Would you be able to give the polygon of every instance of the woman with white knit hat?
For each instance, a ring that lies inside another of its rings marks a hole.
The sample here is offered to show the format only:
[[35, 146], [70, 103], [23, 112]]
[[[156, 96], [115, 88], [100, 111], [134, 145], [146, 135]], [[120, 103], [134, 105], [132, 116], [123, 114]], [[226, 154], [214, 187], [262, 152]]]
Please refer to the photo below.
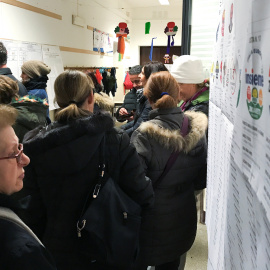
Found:
[[[21, 68], [22, 72], [21, 76], [22, 80], [22, 82], [26, 88], [28, 92], [29, 95], [33, 95], [43, 100], [46, 99], [48, 103], [48, 96], [46, 90], [48, 78], [47, 74], [48, 75], [52, 69], [43, 62], [38, 60], [29, 60], [24, 63]], [[49, 116], [49, 109], [47, 115], [47, 120], [48, 124], [51, 122]]]
[[179, 87], [179, 96], [180, 106], [183, 111], [199, 111], [205, 113], [208, 117], [209, 97], [209, 81], [204, 79], [204, 74], [202, 62], [200, 59], [194, 56], [187, 55], [183, 55], [176, 59], [173, 64], [172, 68], [171, 73], [178, 83]]

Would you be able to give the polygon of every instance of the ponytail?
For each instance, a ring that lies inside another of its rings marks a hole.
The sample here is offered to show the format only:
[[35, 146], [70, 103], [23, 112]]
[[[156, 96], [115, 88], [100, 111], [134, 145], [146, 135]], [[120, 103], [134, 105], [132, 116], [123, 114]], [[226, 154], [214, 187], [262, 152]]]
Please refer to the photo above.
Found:
[[65, 121], [79, 118], [84, 117], [90, 114], [90, 112], [86, 110], [81, 108], [85, 101], [91, 93], [93, 91], [94, 85], [90, 77], [82, 72], [74, 70], [67, 70], [61, 74], [56, 78], [54, 86], [55, 92], [55, 99], [60, 108], [60, 109], [56, 114], [55, 119], [58, 121]]
[[177, 107], [178, 91], [178, 84], [177, 82], [168, 71], [160, 71], [162, 72], [155, 73], [150, 76], [145, 87], [144, 94], [149, 100], [151, 102], [152, 102], [154, 107], [157, 108], [172, 108]]

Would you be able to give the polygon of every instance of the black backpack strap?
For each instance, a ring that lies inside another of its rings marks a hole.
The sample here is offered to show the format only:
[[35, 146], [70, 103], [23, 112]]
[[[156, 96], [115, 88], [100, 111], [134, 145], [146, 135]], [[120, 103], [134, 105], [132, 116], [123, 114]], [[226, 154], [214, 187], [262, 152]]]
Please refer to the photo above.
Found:
[[[181, 152], [173, 152], [170, 156], [161, 175], [160, 176], [153, 184], [153, 186], [154, 190], [157, 186], [166, 175], [169, 171], [175, 162], [178, 157], [180, 153]], [[186, 115], [182, 114], [184, 115], [180, 132], [182, 133], [180, 134], [184, 137], [188, 134], [189, 130], [188, 129], [189, 123], [189, 119]]]

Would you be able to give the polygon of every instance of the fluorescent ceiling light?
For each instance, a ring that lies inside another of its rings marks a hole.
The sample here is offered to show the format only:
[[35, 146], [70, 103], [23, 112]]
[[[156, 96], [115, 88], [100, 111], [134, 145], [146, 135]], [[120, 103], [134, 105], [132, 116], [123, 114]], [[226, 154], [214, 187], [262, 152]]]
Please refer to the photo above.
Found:
[[169, 0], [159, 0], [160, 4], [163, 5], [170, 5]]

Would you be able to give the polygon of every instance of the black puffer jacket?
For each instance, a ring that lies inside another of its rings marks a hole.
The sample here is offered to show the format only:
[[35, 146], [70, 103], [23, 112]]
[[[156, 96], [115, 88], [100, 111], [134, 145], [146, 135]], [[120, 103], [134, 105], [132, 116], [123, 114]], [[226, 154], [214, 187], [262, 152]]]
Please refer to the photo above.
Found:
[[130, 137], [131, 137], [132, 134], [140, 125], [142, 123], [149, 120], [149, 113], [152, 109], [152, 108], [148, 100], [143, 94], [143, 89], [141, 89], [137, 91], [137, 102], [136, 113], [134, 117], [134, 120], [129, 122], [126, 124], [121, 126], [121, 129], [125, 130]]
[[98, 112], [87, 117], [76, 120], [66, 124], [53, 123], [45, 129], [33, 131], [25, 135], [24, 147], [25, 153], [31, 158], [31, 163], [26, 169], [24, 186], [22, 195], [32, 194], [32, 201], [27, 211], [21, 216], [24, 220], [40, 238], [55, 258], [58, 269], [67, 270], [95, 269], [88, 257], [84, 257], [79, 251], [79, 246], [76, 227], [77, 222], [82, 210], [84, 202], [88, 193], [94, 186], [97, 180], [99, 160], [99, 145], [105, 132], [106, 134], [106, 156], [108, 172], [126, 193], [141, 205], [146, 206], [153, 201], [153, 194], [151, 182], [147, 180], [135, 149], [130, 143], [127, 135], [123, 132], [113, 128], [113, 120], [108, 113]]
[[132, 111], [136, 111], [137, 101], [137, 96], [136, 94], [137, 90], [136, 88], [132, 88], [131, 91], [126, 94], [125, 97], [124, 101], [121, 107], [119, 107], [115, 114], [117, 121], [122, 122], [126, 120], [118, 114], [121, 108], [125, 108], [129, 114]]
[[10, 196], [0, 194], [0, 263], [0, 269], [7, 270], [13, 270], [17, 269], [24, 270], [56, 270], [56, 268], [52, 257], [36, 238], [22, 222], [19, 218], [10, 208], [17, 207], [12, 200]]
[[181, 152], [171, 169], [154, 190], [155, 192], [155, 203], [153, 208], [145, 211], [142, 218], [141, 238], [141, 264], [154, 266], [173, 261], [177, 259], [191, 247], [195, 238], [197, 225], [196, 206], [194, 192], [195, 186], [200, 189], [205, 187], [206, 183], [206, 164], [207, 148], [205, 134], [207, 126], [207, 118], [203, 113], [191, 112], [184, 113], [190, 118], [190, 129], [188, 134], [184, 137], [180, 134], [183, 118], [183, 114], [180, 108], [175, 108], [171, 109], [156, 109], [150, 112], [150, 120], [142, 124], [133, 134], [131, 140], [135, 146], [139, 154], [147, 176], [150, 177], [154, 186], [156, 180], [160, 177], [170, 156], [173, 151]]

